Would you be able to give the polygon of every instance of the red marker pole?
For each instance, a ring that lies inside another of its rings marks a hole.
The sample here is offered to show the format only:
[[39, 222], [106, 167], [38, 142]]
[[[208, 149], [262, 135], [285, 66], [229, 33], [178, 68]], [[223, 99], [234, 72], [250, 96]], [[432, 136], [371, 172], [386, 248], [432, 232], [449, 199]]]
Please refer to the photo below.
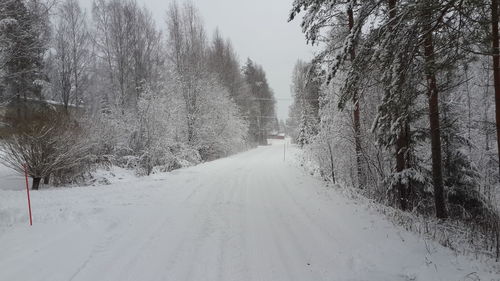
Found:
[[32, 214], [31, 207], [30, 196], [29, 187], [28, 172], [27, 165], [24, 165], [25, 177], [26, 183], [26, 187], [28, 203], [29, 214], [30, 226], [32, 226]]

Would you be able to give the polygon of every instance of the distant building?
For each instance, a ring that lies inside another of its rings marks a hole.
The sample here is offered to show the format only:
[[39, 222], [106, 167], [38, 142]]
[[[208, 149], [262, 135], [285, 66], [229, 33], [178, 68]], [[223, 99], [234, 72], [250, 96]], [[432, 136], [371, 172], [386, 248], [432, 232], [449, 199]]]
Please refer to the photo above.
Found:
[[283, 133], [272, 133], [268, 135], [268, 139], [273, 139], [284, 140], [285, 138], [285, 134]]

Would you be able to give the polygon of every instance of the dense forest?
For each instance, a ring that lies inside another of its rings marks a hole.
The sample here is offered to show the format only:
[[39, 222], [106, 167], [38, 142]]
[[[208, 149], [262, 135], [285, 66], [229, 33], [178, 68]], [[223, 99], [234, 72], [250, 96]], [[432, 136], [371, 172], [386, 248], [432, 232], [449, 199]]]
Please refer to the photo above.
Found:
[[311, 62], [298, 61], [293, 76], [294, 104], [290, 111], [289, 130], [325, 179], [356, 189], [367, 197], [410, 213], [429, 219], [436, 218], [435, 228], [423, 230], [436, 233], [436, 229], [447, 229], [441, 242], [449, 244], [450, 236], [460, 235], [455, 226], [461, 224], [466, 230], [463, 239], [498, 257], [499, 253], [499, 128], [500, 107], [499, 1], [409, 0], [359, 1], [354, 0], [336, 1], [295, 0], [290, 15], [290, 22], [302, 15], [301, 25], [307, 41], [320, 49]]
[[5, 0], [0, 3], [0, 141], [2, 152], [0, 158], [12, 168], [22, 172], [26, 168], [33, 181], [33, 189], [38, 189], [41, 182], [57, 185], [77, 182], [89, 176], [89, 172], [97, 167], [113, 165], [133, 169], [141, 176], [157, 171], [167, 171], [221, 157], [265, 143], [267, 132], [276, 129], [277, 124], [275, 116], [274, 96], [262, 67], [249, 59], [241, 66], [232, 44], [217, 31], [208, 36], [197, 8], [190, 2], [181, 5], [174, 2], [166, 12], [164, 21], [159, 23], [154, 20], [150, 11], [133, 0], [95, 0], [90, 14], [82, 8], [77, 0], [52, 1], [28, 0]]

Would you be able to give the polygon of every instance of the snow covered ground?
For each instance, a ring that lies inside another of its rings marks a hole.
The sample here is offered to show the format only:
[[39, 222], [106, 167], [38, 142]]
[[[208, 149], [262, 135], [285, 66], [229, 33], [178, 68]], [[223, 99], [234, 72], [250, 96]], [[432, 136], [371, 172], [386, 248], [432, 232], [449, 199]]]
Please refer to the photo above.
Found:
[[21, 178], [11, 175], [2, 168], [0, 174], [0, 280], [48, 280], [52, 281], [65, 280], [174, 280], [259, 280], [266, 281], [291, 280], [382, 281], [403, 280], [442, 281], [465, 280], [500, 280], [500, 276], [491, 271], [491, 267], [462, 256], [455, 256], [450, 250], [416, 236], [392, 225], [378, 214], [373, 214], [362, 204], [348, 200], [334, 190], [325, 188], [323, 183], [305, 174], [290, 161], [283, 161], [283, 144], [276, 140], [272, 145], [197, 166], [144, 178], [137, 178], [124, 174], [114, 178], [111, 185], [60, 189], [50, 189], [32, 193], [34, 220], [33, 228], [28, 226], [25, 194]]
[[[25, 181], [23, 177], [17, 174], [12, 170], [6, 167], [0, 163], [0, 190], [25, 190]], [[1, 200], [0, 203], [2, 203]], [[0, 162], [2, 161], [1, 159]]]

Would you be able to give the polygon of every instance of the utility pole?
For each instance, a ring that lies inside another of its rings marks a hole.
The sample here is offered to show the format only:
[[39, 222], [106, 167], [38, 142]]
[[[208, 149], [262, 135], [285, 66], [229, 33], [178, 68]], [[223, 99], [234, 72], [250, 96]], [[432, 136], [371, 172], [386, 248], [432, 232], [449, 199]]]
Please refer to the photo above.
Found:
[[286, 124], [285, 122], [284, 129], [284, 148], [283, 161], [286, 161]]

